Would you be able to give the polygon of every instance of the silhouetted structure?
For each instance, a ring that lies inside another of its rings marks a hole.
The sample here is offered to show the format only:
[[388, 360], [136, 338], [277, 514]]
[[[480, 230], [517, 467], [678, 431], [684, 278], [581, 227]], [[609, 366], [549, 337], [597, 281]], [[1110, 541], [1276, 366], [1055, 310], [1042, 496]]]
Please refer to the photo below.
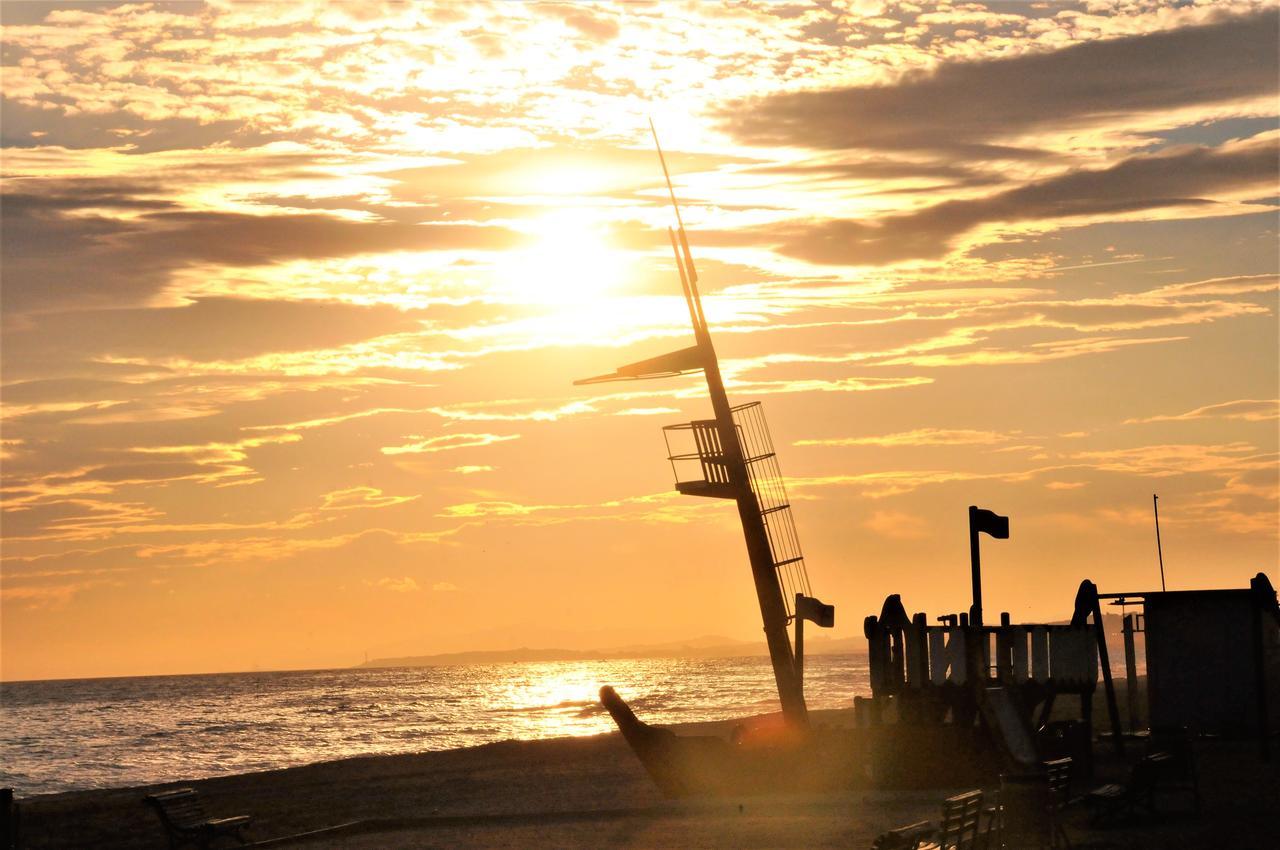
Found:
[[[672, 376], [703, 371], [715, 418], [667, 426], [664, 431], [677, 490], [685, 495], [730, 499], [736, 503], [750, 561], [756, 593], [784, 717], [799, 728], [808, 723], [801, 673], [786, 627], [797, 617], [791, 606], [792, 600], [811, 593], [801, 548], [768, 427], [759, 402], [730, 406], [698, 291], [698, 277], [664, 157], [654, 130], [654, 138], [678, 227], [668, 231], [694, 333], [696, 345], [618, 368], [612, 373], [575, 381], [576, 385]], [[813, 619], [816, 623], [829, 626], [833, 623], [833, 615]]]
[[[1154, 591], [1102, 594], [1103, 598], [1140, 601], [1143, 611], [1131, 628], [1145, 634], [1149, 725], [1153, 729], [1185, 728], [1194, 733], [1240, 737], [1257, 735], [1265, 751], [1271, 737], [1280, 731], [1280, 608], [1274, 588], [1264, 573], [1258, 573], [1247, 588], [1181, 591]], [[1132, 653], [1131, 642], [1126, 640], [1126, 654]]]
[[[1058, 695], [1074, 695], [1080, 699], [1080, 731], [1064, 731], [1087, 764], [1092, 725], [1093, 696], [1101, 666], [1113, 730], [1120, 726], [1096, 587], [1086, 580], [1080, 587], [1071, 624], [1011, 624], [1008, 614], [1002, 614], [1000, 626], [973, 625], [966, 614], [939, 616], [940, 625], [930, 625], [924, 612], [909, 617], [898, 594], [887, 597], [880, 615], [866, 618], [863, 627], [867, 638], [872, 698], [854, 698], [859, 722], [867, 725], [934, 726], [951, 728], [956, 741], [966, 738], [978, 717], [1009, 767], [1021, 770], [1035, 769], [1043, 757], [1035, 732], [1045, 725]], [[880, 770], [918, 777], [937, 768], [927, 760], [910, 764], [887, 762]], [[939, 751], [943, 760], [953, 755]]]
[[14, 792], [12, 788], [0, 788], [0, 849], [5, 850], [12, 850], [18, 846], [19, 836], [19, 815], [18, 806], [14, 798]]
[[[661, 146], [657, 149], [678, 226], [668, 230], [696, 344], [575, 382], [579, 385], [704, 373], [714, 417], [663, 428], [677, 489], [682, 494], [733, 500], [738, 510], [787, 731], [747, 731], [728, 740], [711, 736], [680, 736], [642, 722], [611, 687], [601, 688], [601, 701], [656, 784], [668, 796], [774, 789], [872, 784], [884, 786], [954, 786], [1004, 777], [1027, 778], [1035, 794], [1051, 802], [1060, 797], [1051, 765], [1073, 764], [1092, 774], [1093, 700], [1101, 671], [1113, 746], [1123, 756], [1124, 744], [1100, 601], [1119, 597], [1082, 580], [1069, 624], [1013, 623], [1005, 612], [996, 627], [984, 622], [979, 537], [1009, 538], [1009, 518], [975, 506], [968, 507], [973, 599], [968, 612], [941, 616], [935, 626], [923, 612], [910, 617], [896, 593], [886, 599], [879, 616], [866, 617], [871, 698], [855, 697], [856, 729], [809, 729], [803, 691], [803, 622], [833, 626], [835, 609], [812, 597], [789, 503], [760, 403], [729, 404], [697, 286], [698, 278]], [[1162, 723], [1225, 731], [1254, 706], [1252, 726], [1265, 740], [1280, 702], [1280, 618], [1271, 586], [1260, 573], [1251, 590], [1135, 594], [1147, 604], [1151, 717]], [[1051, 845], [1062, 836], [1053, 819], [1036, 814], [1026, 827]], [[1079, 698], [1078, 720], [1049, 722], [1059, 696]], [[1189, 658], [1215, 672], [1215, 678], [1183, 673]], [[1132, 620], [1126, 634], [1126, 662], [1133, 680]], [[792, 622], [797, 628], [794, 648], [786, 630]], [[1231, 664], [1217, 662], [1233, 652]]]

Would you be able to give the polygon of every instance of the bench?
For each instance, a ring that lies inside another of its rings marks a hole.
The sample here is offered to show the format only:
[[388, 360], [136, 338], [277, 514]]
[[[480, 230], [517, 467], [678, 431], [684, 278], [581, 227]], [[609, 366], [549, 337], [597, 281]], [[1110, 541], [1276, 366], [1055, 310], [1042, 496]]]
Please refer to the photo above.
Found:
[[143, 802], [155, 809], [168, 837], [171, 850], [190, 843], [200, 848], [209, 848], [217, 840], [224, 837], [235, 840], [240, 844], [247, 843], [242, 831], [249, 826], [252, 818], [247, 815], [222, 818], [211, 818], [206, 814], [197, 791], [189, 787], [147, 795]]
[[943, 804], [943, 812], [940, 826], [935, 828], [930, 822], [921, 822], [887, 831], [879, 836], [872, 845], [872, 850], [971, 850], [979, 844], [979, 825], [983, 808], [983, 791], [975, 790], [946, 799]]
[[1164, 764], [1171, 758], [1165, 753], [1153, 753], [1142, 758], [1133, 766], [1128, 781], [1123, 784], [1112, 783], [1099, 786], [1088, 792], [1084, 798], [1092, 811], [1091, 824], [1097, 825], [1124, 815], [1132, 815], [1140, 805], [1148, 812], [1154, 812], [1154, 797], [1158, 782], [1158, 776]]
[[1193, 754], [1189, 738], [1184, 738], [1180, 744], [1177, 740], [1165, 741], [1163, 745], [1171, 745], [1171, 751], [1154, 749], [1134, 764], [1128, 783], [1102, 785], [1089, 792], [1085, 798], [1093, 810], [1091, 821], [1096, 825], [1122, 815], [1132, 815], [1140, 805], [1149, 814], [1156, 814], [1156, 794], [1171, 792], [1187, 792], [1192, 796], [1196, 813], [1200, 811], [1201, 803]]

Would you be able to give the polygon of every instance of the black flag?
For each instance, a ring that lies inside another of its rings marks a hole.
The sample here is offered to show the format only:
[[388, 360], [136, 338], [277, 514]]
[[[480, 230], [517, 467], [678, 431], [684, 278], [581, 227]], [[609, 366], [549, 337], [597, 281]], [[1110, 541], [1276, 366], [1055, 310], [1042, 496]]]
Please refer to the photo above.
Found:
[[976, 533], [985, 533], [997, 539], [1009, 539], [1009, 521], [1007, 516], [1002, 516], [988, 510], [970, 506], [970, 527]]
[[834, 605], [826, 605], [816, 598], [797, 594], [796, 598], [795, 615], [799, 618], [808, 620], [822, 627], [830, 628], [834, 626]]

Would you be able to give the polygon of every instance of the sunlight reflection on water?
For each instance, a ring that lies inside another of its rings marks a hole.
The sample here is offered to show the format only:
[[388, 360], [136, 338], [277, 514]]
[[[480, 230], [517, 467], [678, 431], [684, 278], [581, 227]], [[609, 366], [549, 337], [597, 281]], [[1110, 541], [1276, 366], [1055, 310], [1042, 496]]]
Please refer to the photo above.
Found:
[[[768, 658], [638, 659], [579, 662], [516, 663], [432, 668], [356, 669], [0, 683], [0, 785], [14, 787], [19, 796], [77, 789], [124, 786], [276, 768], [360, 755], [451, 749], [503, 740], [598, 734], [613, 731], [612, 721], [597, 701], [600, 685], [612, 684], [644, 720], [661, 724], [727, 718], [777, 710], [777, 698]], [[806, 660], [806, 691], [811, 708], [849, 707], [854, 695], [869, 694], [865, 655], [814, 656]]]

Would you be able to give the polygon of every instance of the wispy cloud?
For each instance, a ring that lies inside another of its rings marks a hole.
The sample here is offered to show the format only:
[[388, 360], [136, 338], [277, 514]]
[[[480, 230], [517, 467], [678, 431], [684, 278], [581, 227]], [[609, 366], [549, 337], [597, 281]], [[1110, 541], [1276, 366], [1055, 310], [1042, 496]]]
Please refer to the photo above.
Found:
[[358, 486], [324, 494], [320, 510], [327, 511], [390, 507], [419, 499], [419, 495], [397, 496], [385, 495], [378, 488], [366, 486]]
[[1256, 422], [1269, 421], [1280, 418], [1280, 399], [1241, 399], [1202, 406], [1180, 414], [1162, 414], [1148, 417], [1127, 419], [1124, 424], [1138, 424], [1220, 418]]
[[415, 593], [420, 591], [421, 589], [416, 580], [409, 576], [405, 576], [400, 578], [386, 577], [380, 578], [375, 581], [366, 581], [365, 585], [390, 591], [396, 593]]
[[386, 455], [416, 454], [431, 453], [473, 447], [480, 447], [502, 442], [518, 439], [520, 435], [499, 435], [484, 433], [457, 433], [422, 439], [406, 445], [381, 447], [380, 451]]
[[995, 432], [966, 429], [949, 429], [924, 428], [908, 431], [875, 436], [814, 439], [804, 439], [793, 442], [797, 446], [859, 446], [868, 445], [885, 447], [904, 446], [992, 445], [1010, 440], [1014, 436]]

